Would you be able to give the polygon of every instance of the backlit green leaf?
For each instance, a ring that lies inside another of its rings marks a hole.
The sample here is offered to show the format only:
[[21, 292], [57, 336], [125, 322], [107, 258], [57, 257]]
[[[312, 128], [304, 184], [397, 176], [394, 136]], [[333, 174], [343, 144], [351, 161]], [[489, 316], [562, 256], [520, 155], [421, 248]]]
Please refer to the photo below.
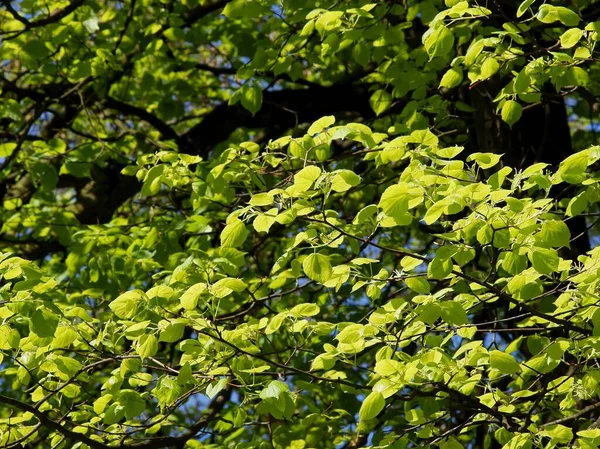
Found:
[[304, 192], [310, 189], [321, 173], [320, 167], [315, 166], [307, 166], [294, 175], [294, 187], [296, 192]]
[[543, 223], [540, 231], [537, 237], [544, 244], [555, 248], [564, 246], [569, 248], [570, 244], [571, 234], [567, 225], [563, 221], [557, 220], [550, 220]]
[[372, 392], [366, 397], [361, 406], [359, 413], [359, 420], [363, 421], [375, 418], [384, 409], [385, 405], [385, 400], [382, 394], [378, 392]]
[[522, 371], [517, 361], [511, 355], [501, 351], [495, 350], [490, 352], [490, 359], [491, 367], [499, 370], [503, 374], [514, 374]]
[[235, 248], [241, 246], [245, 241], [248, 235], [246, 227], [242, 221], [236, 218], [227, 224], [223, 230], [220, 237], [221, 241], [221, 245], [225, 247], [233, 247]]
[[522, 106], [517, 102], [513, 100], [508, 100], [503, 104], [501, 112], [502, 120], [511, 126], [517, 122], [521, 118], [522, 112]]
[[315, 253], [307, 256], [302, 263], [303, 270], [308, 277], [313, 280], [322, 284], [329, 280], [332, 274], [332, 268], [328, 256], [319, 253]]
[[392, 96], [386, 91], [382, 89], [376, 91], [371, 95], [370, 102], [372, 108], [376, 114], [376, 115], [380, 115], [388, 109], [389, 109], [392, 103]]

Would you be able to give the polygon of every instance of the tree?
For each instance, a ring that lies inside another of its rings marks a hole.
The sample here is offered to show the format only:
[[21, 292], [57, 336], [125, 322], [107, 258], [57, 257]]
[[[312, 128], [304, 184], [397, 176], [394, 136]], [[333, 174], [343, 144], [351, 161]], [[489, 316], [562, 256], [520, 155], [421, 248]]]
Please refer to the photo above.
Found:
[[198, 448], [506, 448], [597, 447], [600, 442], [600, 313], [598, 291], [600, 252], [594, 246], [600, 194], [598, 128], [600, 9], [598, 2], [490, 2], [484, 6], [468, 1], [198, 0], [58, 1], [4, 0], [0, 18], [1, 59], [0, 208], [0, 447], [121, 449]]

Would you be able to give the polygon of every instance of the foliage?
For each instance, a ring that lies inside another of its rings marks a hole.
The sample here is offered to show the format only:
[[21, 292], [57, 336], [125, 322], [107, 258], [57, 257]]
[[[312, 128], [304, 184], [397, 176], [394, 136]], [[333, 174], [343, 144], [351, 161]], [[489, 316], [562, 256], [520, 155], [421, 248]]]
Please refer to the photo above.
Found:
[[593, 2], [500, 2], [485, 6], [456, 0], [411, 2], [226, 0], [182, 1], [131, 0], [126, 3], [80, 0], [67, 1], [4, 1], [0, 25], [5, 72], [1, 84], [0, 209], [0, 447], [42, 448], [360, 448], [594, 448], [600, 443], [600, 319], [598, 289], [600, 250], [593, 247], [600, 195], [596, 133], [600, 8]]

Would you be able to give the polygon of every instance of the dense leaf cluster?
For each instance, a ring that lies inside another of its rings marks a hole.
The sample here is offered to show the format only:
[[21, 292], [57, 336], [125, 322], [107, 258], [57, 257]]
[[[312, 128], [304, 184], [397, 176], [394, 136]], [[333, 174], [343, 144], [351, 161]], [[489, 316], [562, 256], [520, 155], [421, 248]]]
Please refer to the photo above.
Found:
[[0, 84], [0, 447], [121, 449], [198, 448], [354, 449], [361, 448], [521, 449], [567, 447], [590, 449], [600, 444], [600, 311], [599, 298], [600, 250], [594, 247], [600, 195], [597, 146], [599, 6], [594, 1], [554, 2], [385, 1], [257, 0], [130, 0], [121, 3], [98, 0], [4, 0], [0, 12], [0, 49], [4, 70]]

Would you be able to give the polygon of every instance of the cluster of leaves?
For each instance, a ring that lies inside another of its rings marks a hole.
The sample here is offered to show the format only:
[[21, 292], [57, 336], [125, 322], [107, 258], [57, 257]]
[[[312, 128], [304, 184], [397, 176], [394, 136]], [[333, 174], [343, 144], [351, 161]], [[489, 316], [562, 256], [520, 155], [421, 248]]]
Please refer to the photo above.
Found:
[[600, 201], [597, 142], [599, 6], [593, 1], [512, 3], [439, 0], [373, 2], [310, 0], [132, 0], [124, 3], [95, 0], [5, 0], [0, 15], [0, 48], [5, 72], [0, 79], [0, 250], [0, 447], [121, 449], [200, 448], [350, 449], [419, 447], [449, 449], [464, 447], [519, 449], [567, 447], [590, 449], [600, 444], [600, 319], [598, 289], [600, 250], [589, 245]]
[[[5, 358], [4, 380], [16, 391], [26, 389], [26, 402], [0, 397], [18, 413], [3, 419], [3, 445], [34, 438], [41, 425], [57, 420], [49, 436], [53, 444], [73, 438], [88, 447], [135, 446], [140, 434], [165, 436], [148, 439], [153, 448], [187, 442], [191, 447], [209, 447], [193, 438], [212, 419], [218, 447], [256, 447], [265, 426], [275, 447], [334, 447], [358, 434], [374, 433], [379, 447], [404, 447], [411, 444], [446, 447], [467, 445], [482, 428], [489, 445], [492, 438], [512, 448], [565, 445], [575, 438], [580, 447], [593, 447], [600, 430], [573, 430], [561, 423], [576, 424], [579, 404], [597, 396], [600, 371], [597, 367], [599, 309], [596, 290], [600, 252], [595, 250], [575, 261], [561, 258], [560, 248], [569, 247], [572, 237], [565, 222], [600, 200], [596, 177], [586, 169], [600, 158], [599, 146], [574, 154], [553, 173], [540, 163], [518, 172], [500, 166], [498, 154], [475, 153], [460, 161], [461, 146], [443, 147], [428, 129], [393, 138], [356, 123], [334, 127], [334, 117], [324, 117], [313, 124], [304, 137], [272, 140], [264, 152], [253, 142], [233, 146], [209, 162], [170, 150], [144, 158], [124, 170], [144, 181], [140, 193], [166, 205], [170, 194], [184, 189], [194, 215], [167, 214], [141, 226], [121, 223], [79, 231], [62, 273], [50, 273], [21, 258], [4, 254], [0, 269], [4, 282], [0, 347]], [[196, 394], [215, 400], [235, 392], [238, 399], [212, 416], [203, 417], [189, 431], [180, 413]], [[353, 158], [318, 161], [340, 139], [351, 144], [368, 165], [362, 176], [352, 170]], [[398, 242], [409, 225], [437, 231], [434, 244], [422, 253]], [[557, 202], [549, 195], [552, 188], [566, 183], [577, 187], [575, 196]], [[491, 323], [473, 321], [484, 309], [498, 314]], [[489, 272], [472, 267], [488, 253]], [[375, 181], [364, 173], [384, 173], [388, 181]], [[529, 334], [512, 340], [509, 333], [522, 331]]]

